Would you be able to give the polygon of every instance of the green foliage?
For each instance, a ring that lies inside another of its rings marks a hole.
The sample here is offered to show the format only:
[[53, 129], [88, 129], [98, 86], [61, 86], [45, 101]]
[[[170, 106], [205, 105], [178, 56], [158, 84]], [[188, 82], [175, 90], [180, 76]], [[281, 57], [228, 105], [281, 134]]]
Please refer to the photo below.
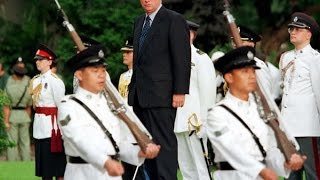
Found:
[[[15, 145], [13, 141], [12, 143], [8, 138], [8, 136], [5, 130], [4, 122], [3, 117], [3, 111], [1, 110], [0, 113], [0, 153], [8, 147], [11, 147]], [[0, 92], [0, 110], [5, 105], [6, 105], [10, 104], [10, 100], [8, 96], [7, 97], [1, 89]]]
[[[122, 64], [122, 57], [120, 49], [124, 44], [126, 40], [132, 33], [134, 18], [143, 13], [139, 3], [135, 2], [127, 1], [104, 0], [82, 1], [61, 0], [61, 5], [68, 16], [70, 21], [74, 26], [79, 34], [85, 35], [100, 42], [106, 46], [106, 53], [107, 68], [112, 80], [116, 83], [121, 73], [125, 71], [127, 67]], [[60, 57], [61, 64], [65, 64], [68, 59], [75, 54], [71, 40], [71, 39], [64, 28], [60, 27], [63, 31], [58, 44], [56, 50]], [[70, 72], [62, 71], [64, 76], [71, 77]], [[66, 86], [70, 89], [72, 80], [66, 81]], [[63, 69], [67, 69], [64, 66], [59, 66]]]
[[[23, 3], [23, 9], [20, 14], [23, 21], [19, 24], [1, 19], [0, 33], [4, 36], [0, 36], [0, 59], [8, 69], [20, 55], [26, 61], [30, 77], [38, 73], [34, 64], [33, 57], [38, 43], [43, 43], [48, 45], [55, 50], [59, 57], [58, 61], [59, 71], [65, 81], [69, 93], [71, 92], [72, 86], [72, 75], [65, 66], [67, 60], [75, 54], [74, 44], [58, 16], [56, 5], [54, 1], [40, 0], [31, 0]], [[75, 28], [78, 33], [88, 36], [104, 44], [106, 48], [106, 60], [108, 65], [107, 69], [114, 83], [117, 82], [119, 75], [127, 69], [122, 63], [122, 56], [119, 50], [123, 45], [129, 35], [131, 35], [134, 21], [137, 16], [143, 13], [139, 1], [123, 0], [86, 0], [82, 1], [66, 0], [60, 0], [61, 5], [68, 17], [70, 22]], [[237, 24], [245, 25], [261, 34], [273, 30], [277, 31], [289, 18], [293, 11], [306, 11], [312, 7], [319, 6], [319, 0], [282, 1], [280, 0], [264, 1], [258, 0], [229, 0], [231, 3], [231, 12], [234, 16]], [[164, 4], [165, 6], [184, 14], [187, 19], [195, 21], [201, 25], [195, 45], [206, 52], [210, 51], [214, 48], [227, 47], [230, 40], [225, 19], [222, 13], [224, 9], [223, 1], [209, 0], [185, 0], [180, 3]], [[319, 20], [320, 15], [316, 13], [316, 7], [312, 15]]]
[[[72, 86], [72, 75], [65, 66], [68, 59], [75, 55], [74, 45], [65, 27], [62, 26], [62, 22], [58, 16], [56, 5], [54, 1], [34, 0], [27, 2], [25, 9], [21, 14], [23, 20], [21, 24], [16, 24], [12, 22], [0, 19], [0, 33], [7, 35], [0, 38], [0, 43], [4, 45], [0, 47], [0, 58], [8, 69], [16, 60], [21, 55], [26, 63], [29, 70], [29, 75], [32, 76], [38, 73], [35, 67], [33, 59], [37, 45], [42, 42], [52, 48], [58, 56], [59, 73], [63, 76], [69, 93], [71, 92]], [[134, 18], [143, 13], [142, 9], [138, 1], [116, 0], [91, 0], [84, 1], [60, 0], [60, 4], [69, 18], [70, 23], [74, 26], [78, 34], [83, 34], [104, 44], [106, 48], [106, 60], [108, 65], [107, 69], [114, 83], [118, 81], [119, 75], [127, 69], [122, 63], [122, 57], [120, 49], [124, 44], [127, 38], [132, 32]]]
[[216, 45], [208, 54], [210, 55], [210, 58], [214, 52], [220, 51], [226, 53], [232, 49], [232, 47], [231, 43], [227, 43], [223, 45], [218, 44], [220, 45]]

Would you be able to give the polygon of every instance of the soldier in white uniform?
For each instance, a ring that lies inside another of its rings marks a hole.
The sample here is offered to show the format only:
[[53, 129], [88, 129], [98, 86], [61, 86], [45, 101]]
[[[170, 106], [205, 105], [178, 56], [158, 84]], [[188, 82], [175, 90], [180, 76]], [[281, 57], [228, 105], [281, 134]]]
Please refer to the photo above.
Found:
[[267, 60], [266, 64], [268, 68], [272, 78], [272, 84], [271, 93], [273, 98], [277, 103], [278, 104], [281, 100], [281, 74], [278, 68], [273, 64], [268, 61]]
[[123, 54], [123, 64], [125, 64], [127, 66], [128, 70], [120, 75], [118, 87], [119, 92], [121, 95], [125, 100], [125, 102], [127, 102], [128, 96], [128, 85], [130, 84], [132, 75], [133, 59], [133, 40], [132, 38], [128, 38], [124, 47], [121, 48], [121, 50]]
[[57, 115], [57, 106], [65, 94], [65, 86], [61, 79], [50, 71], [50, 67], [57, 57], [54, 52], [44, 45], [40, 45], [34, 58], [36, 61], [37, 68], [40, 72], [40, 74], [35, 76], [30, 82], [29, 91], [32, 96], [33, 101], [33, 105], [35, 112], [33, 126], [33, 136], [35, 140], [36, 175], [41, 177], [44, 179], [50, 179], [54, 176], [58, 179], [63, 179], [64, 170], [65, 170], [66, 161], [61, 138], [60, 129], [56, 121]]
[[187, 21], [190, 31], [191, 56], [191, 71], [189, 93], [186, 97], [184, 106], [177, 109], [174, 131], [176, 135], [178, 144], [178, 161], [180, 170], [184, 180], [206, 180], [210, 179], [209, 173], [204, 154], [207, 154], [207, 137], [205, 137], [207, 113], [209, 108], [215, 104], [216, 91], [215, 70], [212, 62], [208, 55], [195, 47], [193, 43], [196, 37], [199, 25], [190, 21]]
[[[133, 71], [132, 66], [133, 68], [133, 41], [132, 37], [129, 37], [126, 42], [124, 47], [121, 48], [123, 59], [123, 64], [127, 65], [128, 70], [120, 75], [118, 86], [118, 90], [120, 94], [124, 99], [124, 102], [127, 103], [128, 99], [128, 87], [131, 81], [131, 79]], [[132, 180], [134, 176], [136, 180], [145, 180], [146, 178], [144, 171], [143, 172], [144, 166], [137, 166], [139, 167], [123, 162], [122, 165], [124, 166], [125, 170], [124, 174], [122, 176], [124, 180]], [[128, 106], [131, 110], [132, 110], [132, 106]], [[134, 143], [132, 143], [136, 145], [138, 144]]]
[[301, 168], [305, 157], [295, 154], [291, 156], [290, 161], [286, 163], [283, 155], [277, 147], [274, 134], [270, 127], [266, 125], [259, 115], [254, 96], [250, 93], [255, 90], [257, 84], [255, 70], [259, 68], [254, 59], [255, 48], [245, 46], [232, 50], [216, 61], [215, 67], [223, 76], [229, 87], [226, 97], [215, 106], [208, 114], [207, 127], [207, 134], [213, 146], [215, 154], [215, 159], [218, 169], [214, 173], [214, 180], [250, 180], [261, 179], [276, 180], [280, 176], [288, 177], [291, 169], [296, 170]]
[[58, 117], [62, 130], [65, 148], [66, 153], [68, 157], [68, 161], [65, 173], [65, 179], [70, 180], [77, 180], [81, 179], [94, 180], [122, 179], [123, 169], [122, 164], [118, 161], [118, 157], [123, 161], [137, 165], [142, 164], [145, 158], [153, 158], [158, 154], [160, 147], [154, 144], [148, 144], [144, 154], [139, 147], [133, 145], [127, 141], [127, 135], [123, 133], [121, 128], [123, 123], [111, 112], [106, 99], [102, 93], [105, 86], [106, 76], [104, 54], [101, 46], [92, 46], [76, 55], [68, 61], [68, 65], [72, 70], [79, 81], [79, 87], [75, 94], [70, 96], [66, 96], [60, 103]]
[[[304, 166], [307, 179], [320, 179], [319, 144], [317, 146], [320, 136], [320, 78], [319, 74], [320, 70], [320, 56], [319, 52], [313, 49], [310, 44], [310, 41], [313, 36], [318, 30], [319, 26], [313, 18], [303, 13], [294, 13], [292, 16], [292, 22], [288, 25], [291, 43], [295, 46], [295, 49], [282, 54], [279, 65], [282, 75], [284, 87], [281, 108], [282, 106], [281, 112], [284, 120], [288, 127], [288, 129], [293, 136], [295, 136], [300, 146], [301, 152], [302, 154], [306, 154], [308, 158]], [[291, 174], [289, 179], [295, 180], [298, 179], [302, 179], [302, 171]]]

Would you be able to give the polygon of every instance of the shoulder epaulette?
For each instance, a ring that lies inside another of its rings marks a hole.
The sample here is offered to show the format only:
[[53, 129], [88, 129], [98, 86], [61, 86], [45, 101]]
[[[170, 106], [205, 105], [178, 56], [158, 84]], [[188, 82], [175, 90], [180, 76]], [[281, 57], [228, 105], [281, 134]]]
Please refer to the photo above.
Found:
[[36, 75], [29, 81], [28, 92], [31, 96], [33, 92], [33, 81], [41, 75], [39, 74]]
[[320, 55], [320, 53], [318, 52], [319, 51], [314, 49], [312, 52], [313, 55], [318, 56]]
[[200, 55], [202, 55], [206, 53], [204, 52], [199, 49], [198, 48], [196, 52]]
[[59, 79], [59, 78], [55, 73], [51, 73], [51, 75], [55, 78]]
[[41, 75], [39, 74], [35, 75], [31, 80], [33, 80], [39, 77]]

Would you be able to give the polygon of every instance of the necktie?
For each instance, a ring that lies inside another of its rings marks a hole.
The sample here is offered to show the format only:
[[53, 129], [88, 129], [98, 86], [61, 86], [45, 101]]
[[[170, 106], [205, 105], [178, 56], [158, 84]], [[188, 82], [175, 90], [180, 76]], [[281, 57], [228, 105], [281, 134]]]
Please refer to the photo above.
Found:
[[142, 47], [146, 36], [150, 28], [150, 20], [151, 20], [149, 16], [148, 15], [145, 19], [145, 23], [141, 32], [141, 34], [139, 40], [139, 52], [141, 48]]

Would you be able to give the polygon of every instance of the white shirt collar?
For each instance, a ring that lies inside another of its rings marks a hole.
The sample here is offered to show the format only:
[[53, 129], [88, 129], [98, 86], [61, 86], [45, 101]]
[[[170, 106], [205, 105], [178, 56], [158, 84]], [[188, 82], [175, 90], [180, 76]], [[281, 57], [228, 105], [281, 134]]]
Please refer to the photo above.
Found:
[[133, 69], [128, 69], [128, 72], [131, 76], [133, 72]]
[[313, 49], [309, 43], [308, 45], [307, 45], [303, 48], [299, 50], [294, 49], [296, 50], [294, 50], [295, 54], [298, 54], [307, 52], [313, 50]]
[[[149, 15], [150, 19], [151, 19], [150, 24], [151, 25], [156, 15], [162, 6], [162, 4], [160, 4], [160, 5], [156, 11], [155, 11]], [[149, 16], [148, 15], [147, 13], [145, 17]]]
[[101, 93], [96, 94], [89, 91], [79, 86], [77, 90], [76, 94], [86, 99], [87, 100], [92, 100], [90, 99], [95, 100], [99, 99], [103, 96], [102, 95]]
[[39, 75], [43, 78], [47, 77], [51, 75], [51, 70], [48, 70], [46, 73], [42, 74]]
[[243, 106], [248, 107], [250, 106], [252, 101], [255, 101], [254, 97], [251, 92], [249, 95], [249, 97], [248, 101], [245, 101], [238, 98], [234, 96], [230, 93], [230, 92], [229, 90], [226, 94], [226, 98], [228, 98], [238, 106], [241, 107]]

